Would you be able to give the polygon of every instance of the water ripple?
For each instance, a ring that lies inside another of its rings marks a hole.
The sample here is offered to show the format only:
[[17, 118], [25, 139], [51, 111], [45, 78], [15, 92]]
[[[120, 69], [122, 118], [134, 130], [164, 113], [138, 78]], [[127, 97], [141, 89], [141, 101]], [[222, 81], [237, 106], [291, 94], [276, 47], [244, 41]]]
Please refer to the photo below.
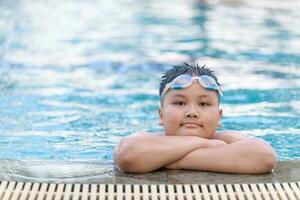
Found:
[[216, 3], [203, 3], [195, 1], [142, 1], [136, 2], [119, 0], [111, 1], [43, 1], [38, 2], [29, 0], [14, 4], [9, 1], [0, 1], [0, 51], [0, 128], [0, 158], [59, 160], [83, 160], [112, 161], [112, 148], [122, 137], [137, 131], [164, 131], [158, 124], [157, 109], [159, 105], [158, 87], [161, 74], [172, 65], [191, 60], [206, 64], [216, 71], [224, 92], [221, 104], [224, 108], [223, 129], [240, 130], [250, 135], [264, 138], [275, 147], [280, 159], [299, 158], [297, 140], [299, 131], [300, 83], [299, 57], [300, 47], [299, 38], [300, 34], [299, 11], [299, 4], [294, 2], [290, 7], [291, 1], [270, 2], [245, 0], [234, 3], [223, 1]]

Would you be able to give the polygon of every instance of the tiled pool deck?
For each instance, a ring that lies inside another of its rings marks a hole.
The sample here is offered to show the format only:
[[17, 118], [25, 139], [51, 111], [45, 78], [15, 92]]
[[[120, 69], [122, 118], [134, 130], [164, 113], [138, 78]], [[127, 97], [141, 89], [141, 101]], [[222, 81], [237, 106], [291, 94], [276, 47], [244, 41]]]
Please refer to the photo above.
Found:
[[287, 182], [300, 182], [300, 160], [296, 160], [294, 161], [279, 161], [274, 171], [270, 174], [256, 175], [249, 175], [229, 174], [193, 171], [179, 170], [160, 170], [152, 173], [142, 174], [138, 174], [124, 173], [115, 168], [110, 164], [100, 165], [96, 163], [94, 164], [78, 163], [70, 165], [70, 163], [57, 163], [54, 165], [51, 163], [46, 163], [23, 161], [1, 161], [0, 166], [0, 179], [10, 181], [21, 181], [59, 183], [94, 183], [117, 184], [223, 184], [246, 183], [264, 183]]

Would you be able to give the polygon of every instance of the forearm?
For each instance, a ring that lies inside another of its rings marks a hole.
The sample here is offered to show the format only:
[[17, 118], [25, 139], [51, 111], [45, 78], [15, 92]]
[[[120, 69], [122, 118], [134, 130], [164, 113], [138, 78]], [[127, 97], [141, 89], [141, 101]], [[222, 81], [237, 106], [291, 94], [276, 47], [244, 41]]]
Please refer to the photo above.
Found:
[[201, 147], [202, 143], [201, 138], [192, 136], [168, 136], [146, 135], [142, 136], [136, 135], [138, 136], [132, 136], [125, 138], [120, 142], [118, 151], [116, 153], [117, 158], [119, 167], [124, 171], [129, 172], [139, 173], [143, 173], [155, 170], [175, 161], [180, 159], [189, 153]]
[[176, 162], [175, 164], [178, 169], [185, 169], [198, 170], [220, 172], [234, 173], [255, 174], [266, 173], [271, 171], [275, 167], [276, 163], [276, 158], [275, 154], [269, 146], [265, 142], [253, 139], [248, 139], [250, 140], [245, 140], [228, 145], [219, 147], [198, 149], [188, 154], [184, 157]]

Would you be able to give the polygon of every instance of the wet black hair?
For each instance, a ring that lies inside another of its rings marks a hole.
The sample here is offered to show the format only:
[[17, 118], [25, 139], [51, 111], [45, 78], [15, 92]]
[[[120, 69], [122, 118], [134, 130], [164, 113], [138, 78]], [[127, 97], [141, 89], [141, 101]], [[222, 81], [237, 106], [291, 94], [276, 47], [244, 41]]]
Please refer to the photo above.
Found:
[[[159, 93], [160, 97], [162, 93], [167, 84], [180, 75], [185, 74], [191, 75], [192, 76], [196, 76], [207, 75], [213, 78], [220, 87], [220, 82], [219, 84], [218, 79], [215, 74], [213, 70], [210, 69], [204, 65], [200, 66], [199, 64], [195, 64], [183, 63], [182, 65], [172, 66], [174, 67], [170, 69], [165, 72], [161, 78]], [[218, 94], [218, 99], [220, 103], [220, 94]]]

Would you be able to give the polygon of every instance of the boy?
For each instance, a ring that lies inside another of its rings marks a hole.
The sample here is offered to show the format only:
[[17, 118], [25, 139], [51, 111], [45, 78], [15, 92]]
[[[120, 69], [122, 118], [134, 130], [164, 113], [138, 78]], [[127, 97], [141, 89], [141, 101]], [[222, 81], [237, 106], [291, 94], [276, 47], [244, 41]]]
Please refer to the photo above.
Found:
[[159, 91], [161, 99], [161, 105], [158, 111], [159, 113], [160, 124], [164, 127], [165, 132], [161, 135], [153, 135], [144, 132], [133, 134], [122, 139], [116, 147], [114, 153], [115, 162], [122, 171], [134, 173], [144, 173], [153, 171], [163, 167], [169, 169], [181, 169], [233, 173], [256, 174], [271, 172], [276, 164], [276, 156], [271, 146], [261, 139], [251, 138], [245, 136], [238, 132], [228, 131], [216, 132], [216, 128], [221, 126], [222, 108], [219, 106], [222, 93], [217, 78], [211, 70], [204, 66], [200, 67], [196, 65], [185, 64], [181, 66], [176, 66], [166, 72], [162, 78]]

